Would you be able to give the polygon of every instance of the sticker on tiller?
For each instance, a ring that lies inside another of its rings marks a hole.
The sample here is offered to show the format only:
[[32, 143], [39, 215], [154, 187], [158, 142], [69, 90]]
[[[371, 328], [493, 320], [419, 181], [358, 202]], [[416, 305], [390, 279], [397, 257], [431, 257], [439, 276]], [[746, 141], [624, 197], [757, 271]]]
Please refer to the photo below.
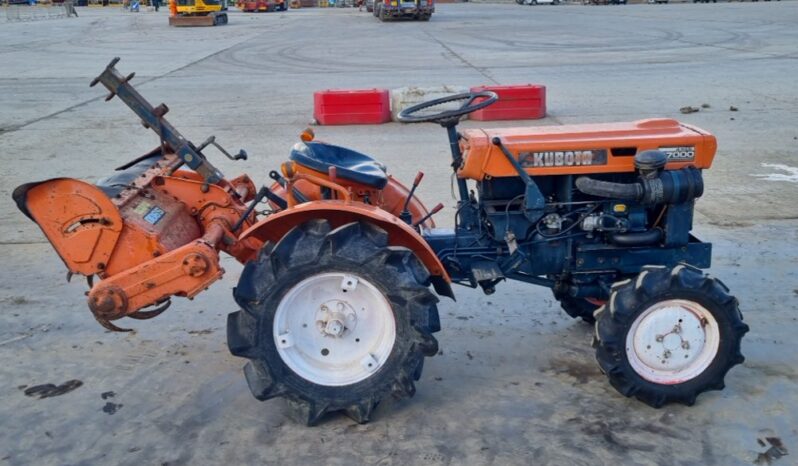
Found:
[[150, 202], [143, 200], [137, 204], [133, 210], [135, 213], [143, 217], [144, 216], [149, 212], [152, 206]]
[[165, 215], [165, 211], [158, 207], [154, 205], [147, 213], [143, 218], [145, 221], [153, 225], [157, 224]]
[[674, 147], [661, 147], [657, 150], [663, 151], [667, 156], [667, 160], [674, 162], [693, 161], [695, 158], [695, 146], [676, 146]]
[[557, 151], [531, 152], [524, 152], [519, 154], [519, 161], [522, 166], [527, 168], [548, 167], [583, 166], [607, 165], [607, 150], [603, 149], [595, 150]]

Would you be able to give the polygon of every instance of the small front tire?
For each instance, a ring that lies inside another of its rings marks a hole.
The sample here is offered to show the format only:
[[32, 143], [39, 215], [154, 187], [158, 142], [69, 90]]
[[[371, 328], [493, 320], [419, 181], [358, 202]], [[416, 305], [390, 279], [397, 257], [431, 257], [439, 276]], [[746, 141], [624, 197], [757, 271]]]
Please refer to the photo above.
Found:
[[728, 294], [728, 289], [720, 282], [689, 266], [680, 265], [672, 269], [658, 266], [648, 266], [633, 280], [624, 280], [613, 285], [609, 301], [596, 312], [596, 357], [603, 372], [607, 375], [612, 386], [627, 397], [633, 396], [656, 409], [673, 401], [692, 406], [700, 392], [724, 389], [724, 377], [730, 368], [745, 361], [740, 350], [741, 339], [749, 328], [743, 322], [737, 299]]

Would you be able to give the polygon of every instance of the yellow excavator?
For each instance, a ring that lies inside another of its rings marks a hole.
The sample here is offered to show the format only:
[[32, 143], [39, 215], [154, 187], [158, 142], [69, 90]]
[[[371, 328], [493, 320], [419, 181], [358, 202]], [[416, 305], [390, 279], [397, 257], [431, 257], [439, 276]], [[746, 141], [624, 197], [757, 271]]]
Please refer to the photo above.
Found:
[[228, 20], [227, 13], [227, 0], [169, 0], [170, 10], [169, 24], [176, 27], [187, 26], [214, 26], [227, 24]]

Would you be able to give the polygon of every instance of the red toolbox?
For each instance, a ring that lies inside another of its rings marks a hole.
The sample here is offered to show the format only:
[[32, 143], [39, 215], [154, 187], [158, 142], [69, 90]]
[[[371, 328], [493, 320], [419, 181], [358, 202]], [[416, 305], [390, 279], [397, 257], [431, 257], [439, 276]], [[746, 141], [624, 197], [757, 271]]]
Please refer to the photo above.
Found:
[[542, 85], [527, 84], [525, 85], [491, 86], [483, 86], [471, 88], [471, 92], [488, 91], [494, 91], [499, 97], [497, 102], [481, 110], [469, 114], [470, 119], [480, 121], [538, 119], [545, 117], [546, 111], [546, 87]]
[[385, 89], [371, 89], [367, 90], [329, 90], [314, 92], [314, 118], [320, 125], [378, 124], [385, 123], [391, 121], [389, 91]]

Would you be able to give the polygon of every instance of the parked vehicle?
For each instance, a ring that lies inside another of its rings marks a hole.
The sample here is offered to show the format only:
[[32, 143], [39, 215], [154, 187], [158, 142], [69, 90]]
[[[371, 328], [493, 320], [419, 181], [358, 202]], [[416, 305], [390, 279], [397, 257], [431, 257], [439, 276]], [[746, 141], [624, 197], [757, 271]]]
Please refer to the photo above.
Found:
[[286, 11], [288, 8], [288, 0], [237, 0], [236, 7], [240, 10], [246, 12], [261, 12], [282, 11]]
[[429, 21], [435, 10], [434, 0], [374, 0], [373, 14], [382, 21], [386, 21], [390, 19], [399, 19], [404, 18], [425, 21]]
[[532, 5], [545, 4], [558, 5], [560, 2], [560, 0], [520, 0], [526, 5]]
[[170, 26], [183, 27], [210, 26], [215, 26], [227, 24], [228, 20], [227, 11], [227, 0], [176, 0], [174, 8], [174, 14], [170, 14], [169, 21]]

